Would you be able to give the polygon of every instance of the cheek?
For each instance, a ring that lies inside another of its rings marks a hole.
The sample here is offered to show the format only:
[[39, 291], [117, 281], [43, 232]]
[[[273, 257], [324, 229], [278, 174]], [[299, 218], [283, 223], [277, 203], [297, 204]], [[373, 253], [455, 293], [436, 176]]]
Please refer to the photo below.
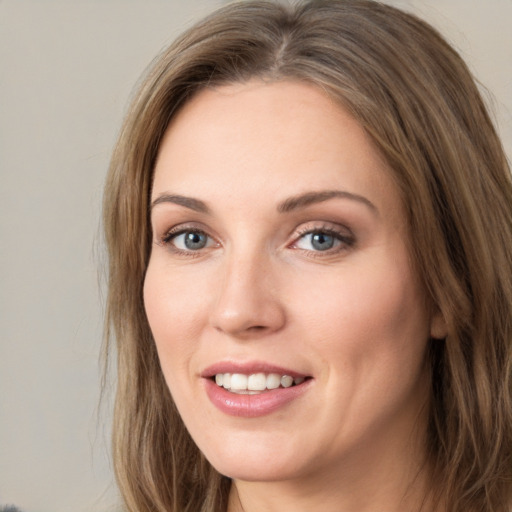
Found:
[[204, 322], [205, 301], [208, 294], [204, 293], [191, 278], [190, 281], [179, 273], [156, 262], [150, 261], [146, 274], [143, 291], [145, 310], [166, 379], [170, 378], [178, 372], [187, 371], [189, 359], [197, 349], [197, 345]]
[[353, 268], [346, 268], [323, 282], [322, 288], [302, 284], [301, 289], [313, 290], [306, 298], [302, 293], [302, 299], [296, 301], [297, 318], [301, 318], [301, 330], [314, 334], [317, 344], [315, 348], [321, 352], [326, 361], [336, 359], [338, 364], [349, 371], [368, 370], [374, 365], [390, 372], [406, 361], [415, 369], [422, 358], [429, 331], [427, 314], [422, 294], [405, 259], [400, 266], [394, 258], [372, 258], [371, 264]]
[[322, 361], [321, 381], [326, 383], [326, 389], [332, 403], [336, 403], [338, 412], [323, 412], [325, 422], [333, 425], [336, 432], [343, 426], [348, 429], [355, 425], [360, 427], [379, 428], [420, 405], [427, 390], [424, 371], [425, 351], [428, 340], [428, 323], [421, 293], [407, 267], [383, 266], [374, 265], [363, 272], [347, 272], [324, 287], [323, 293], [315, 293], [301, 311], [300, 315], [304, 320], [299, 330], [309, 333], [308, 354], [312, 359], [320, 357]]

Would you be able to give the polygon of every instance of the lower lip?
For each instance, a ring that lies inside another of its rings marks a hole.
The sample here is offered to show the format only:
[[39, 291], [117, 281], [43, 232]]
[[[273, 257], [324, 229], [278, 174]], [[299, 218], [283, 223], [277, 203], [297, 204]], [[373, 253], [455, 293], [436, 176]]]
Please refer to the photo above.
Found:
[[298, 385], [287, 388], [279, 388], [252, 395], [232, 393], [221, 387], [210, 379], [205, 379], [206, 392], [211, 402], [223, 413], [233, 416], [251, 418], [267, 415], [285, 406], [302, 395], [309, 387], [312, 380], [311, 378]]

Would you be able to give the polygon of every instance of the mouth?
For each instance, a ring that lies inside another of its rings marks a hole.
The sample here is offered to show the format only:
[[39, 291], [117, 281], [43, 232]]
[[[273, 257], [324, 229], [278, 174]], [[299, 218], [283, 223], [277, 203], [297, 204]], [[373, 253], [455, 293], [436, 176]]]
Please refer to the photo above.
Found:
[[284, 389], [300, 385], [311, 377], [299, 376], [294, 377], [285, 373], [266, 373], [260, 372], [251, 374], [237, 373], [218, 373], [209, 378], [218, 386], [232, 393], [239, 394], [254, 395], [259, 394], [280, 388]]
[[200, 376], [203, 378], [206, 394], [213, 405], [223, 413], [231, 416], [253, 418], [268, 415], [289, 405], [308, 393], [312, 387], [313, 377], [296, 371], [261, 362], [240, 363], [228, 362], [220, 362], [204, 370]]

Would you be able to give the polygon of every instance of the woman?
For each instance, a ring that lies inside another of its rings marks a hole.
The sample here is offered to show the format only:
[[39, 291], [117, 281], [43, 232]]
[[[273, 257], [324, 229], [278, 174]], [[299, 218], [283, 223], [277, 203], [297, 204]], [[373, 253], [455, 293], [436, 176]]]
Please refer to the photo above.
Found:
[[104, 218], [110, 261], [107, 337], [117, 339], [118, 379], [114, 433], [114, 468], [128, 511], [252, 511], [266, 510], [507, 511], [511, 509], [511, 429], [512, 185], [506, 157], [472, 78], [457, 53], [427, 24], [394, 8], [364, 0], [307, 1], [294, 7], [251, 1], [227, 6], [187, 32], [157, 59], [132, 103], [115, 151], [106, 187]]

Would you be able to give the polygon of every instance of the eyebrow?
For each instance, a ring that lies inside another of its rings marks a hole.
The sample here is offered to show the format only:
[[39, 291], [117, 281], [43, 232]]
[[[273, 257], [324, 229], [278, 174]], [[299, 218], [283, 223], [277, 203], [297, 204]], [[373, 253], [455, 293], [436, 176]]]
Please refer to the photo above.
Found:
[[193, 198], [180, 195], [170, 194], [162, 194], [155, 199], [151, 204], [151, 210], [158, 204], [166, 203], [170, 203], [185, 207], [198, 212], [207, 214], [210, 213], [210, 210], [206, 204], [206, 203], [198, 199]]
[[[374, 213], [379, 213], [376, 207], [373, 203], [363, 196], [346, 191], [336, 190], [326, 190], [322, 191], [309, 192], [288, 198], [280, 203], [277, 208], [278, 213], [287, 213], [294, 210], [300, 209], [335, 198], [347, 199], [359, 202], [368, 207]], [[151, 210], [157, 205], [164, 203], [170, 203], [185, 207], [194, 211], [207, 214], [211, 212], [206, 203], [201, 200], [190, 197], [174, 194], [160, 194], [151, 204]]]
[[359, 202], [365, 205], [374, 213], [378, 213], [378, 210], [373, 203], [363, 196], [346, 191], [338, 190], [326, 190], [322, 191], [309, 192], [286, 199], [278, 205], [278, 211], [281, 213], [285, 213], [329, 200], [333, 198], [338, 198], [347, 199]]

